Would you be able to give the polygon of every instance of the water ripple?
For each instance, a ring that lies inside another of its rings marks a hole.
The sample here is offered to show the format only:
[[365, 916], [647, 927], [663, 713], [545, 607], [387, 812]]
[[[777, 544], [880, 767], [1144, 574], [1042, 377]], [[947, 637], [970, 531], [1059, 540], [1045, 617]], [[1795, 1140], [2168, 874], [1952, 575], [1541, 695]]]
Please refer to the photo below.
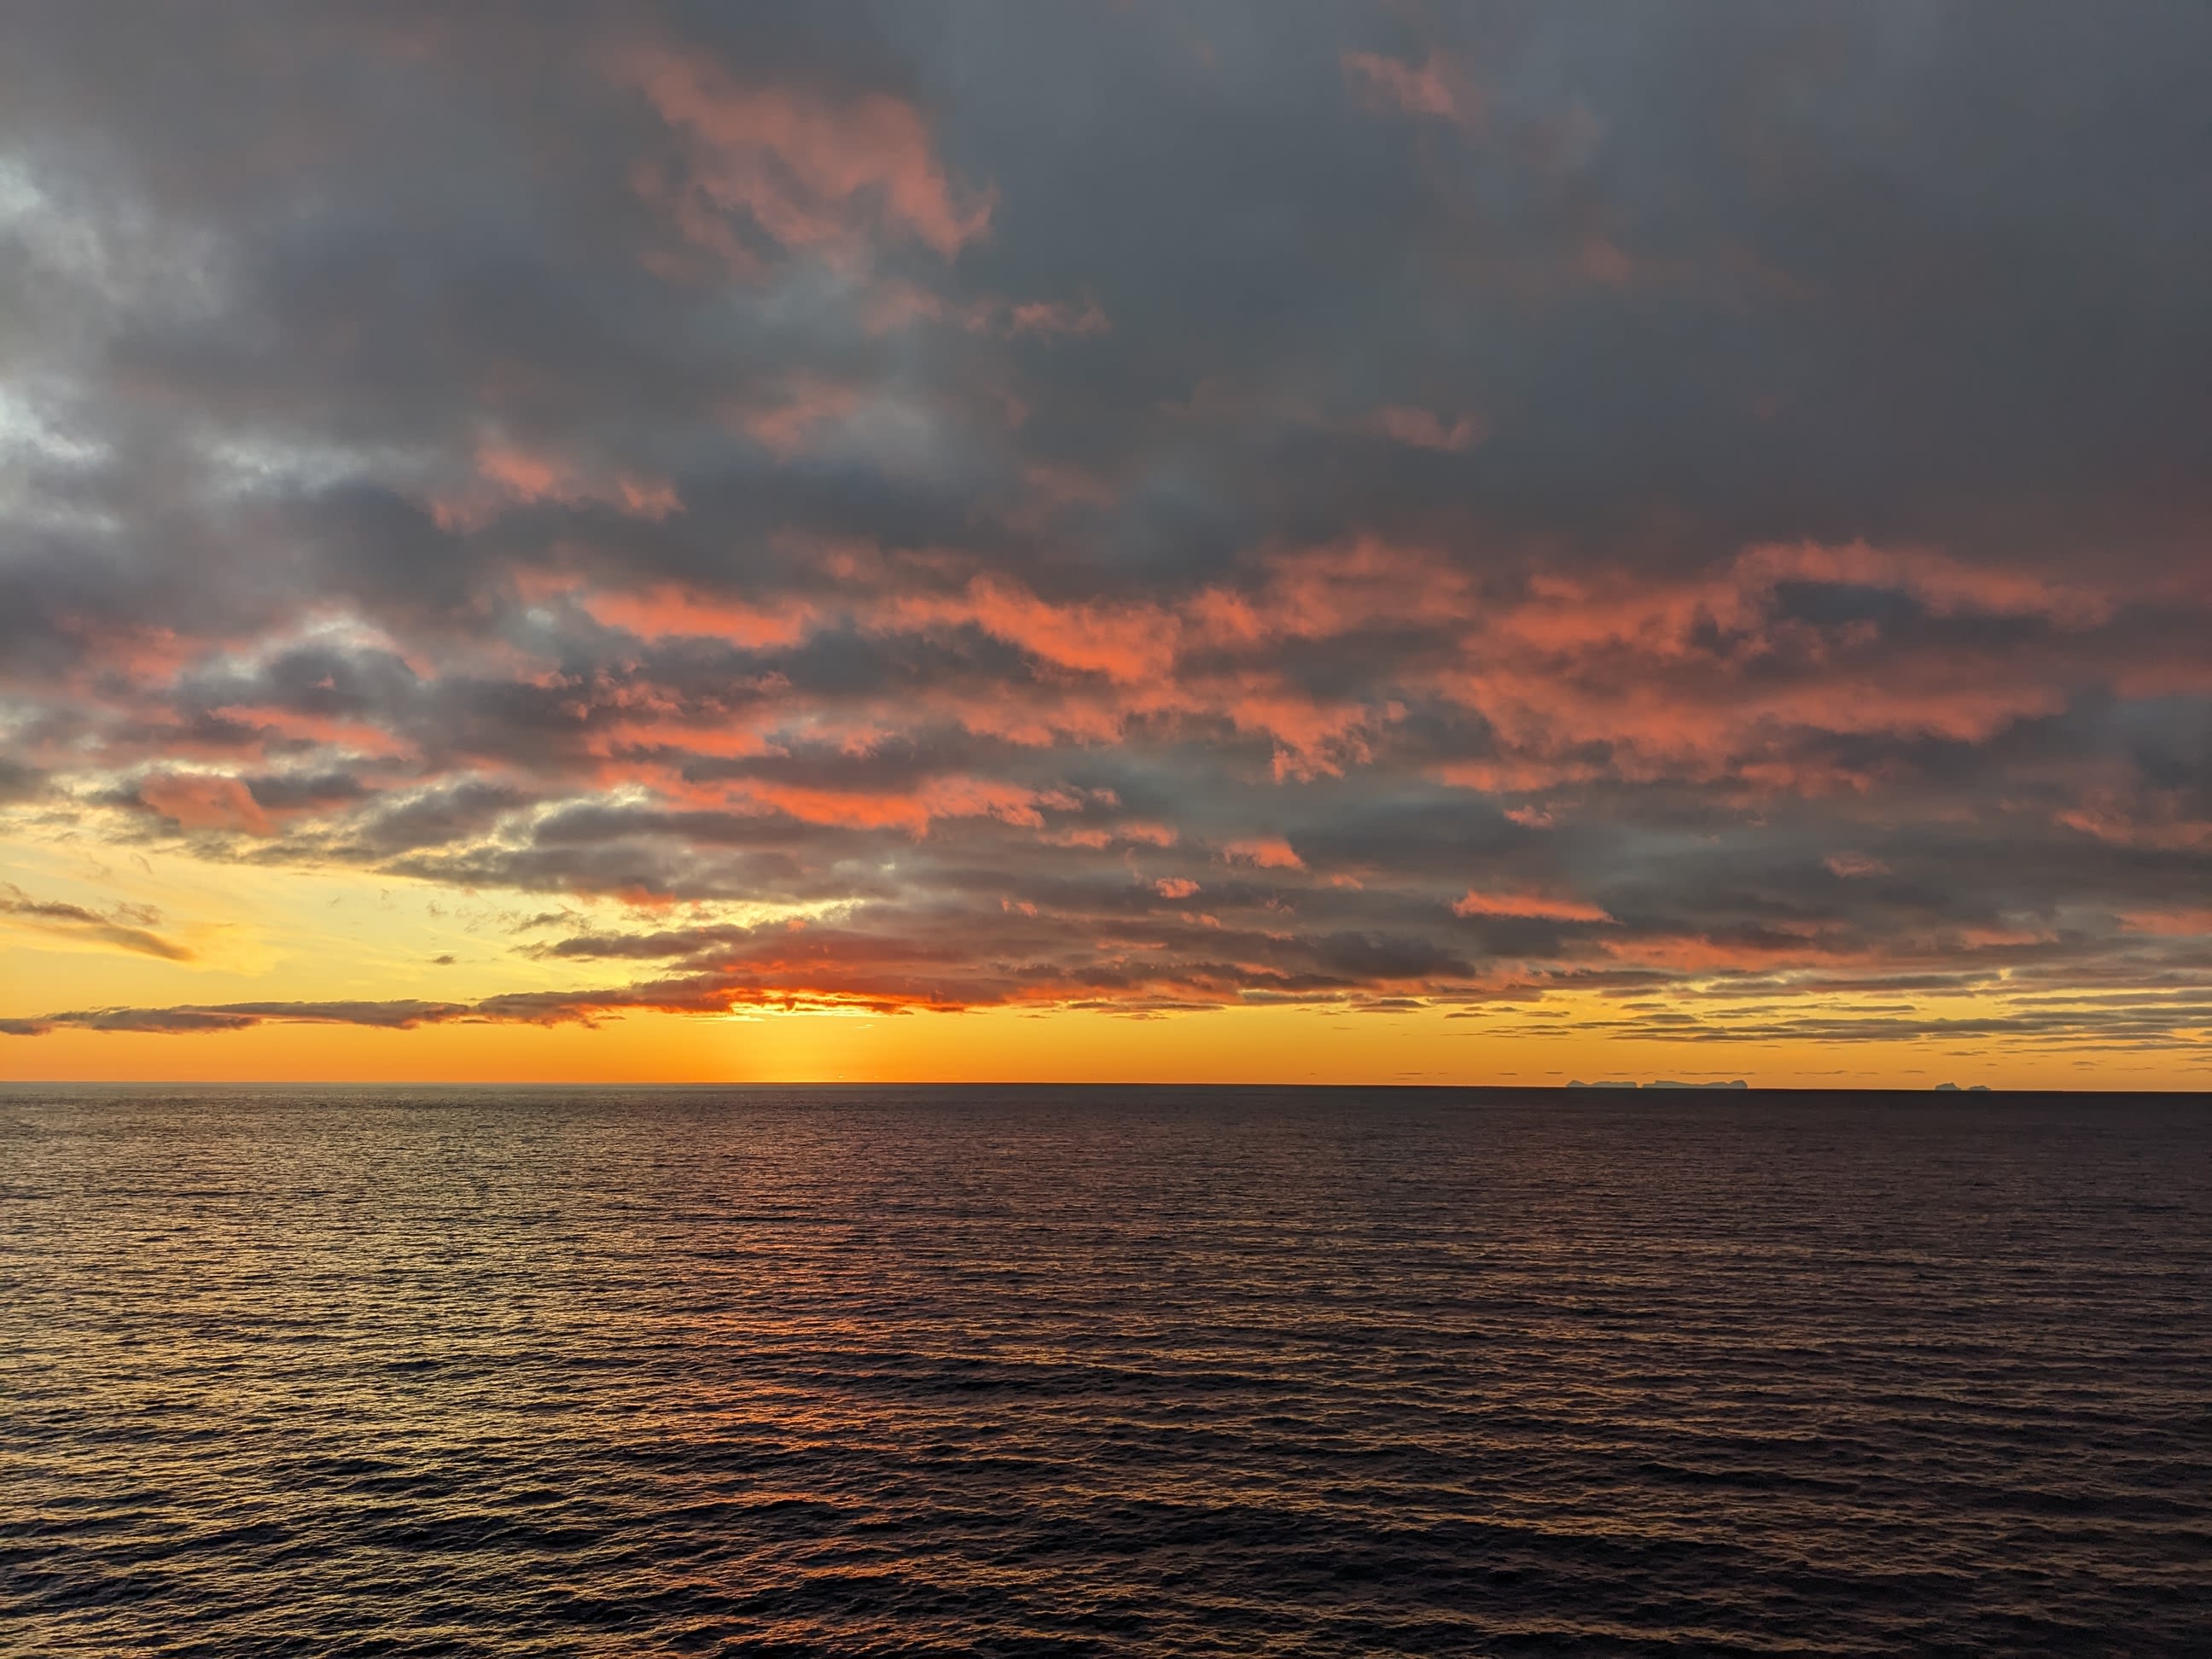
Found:
[[1194, 1091], [493, 1091], [13, 1089], [0, 1103], [0, 1649], [35, 1654], [2200, 1654], [2212, 1651], [2212, 1112], [2181, 1099], [1635, 1098]]

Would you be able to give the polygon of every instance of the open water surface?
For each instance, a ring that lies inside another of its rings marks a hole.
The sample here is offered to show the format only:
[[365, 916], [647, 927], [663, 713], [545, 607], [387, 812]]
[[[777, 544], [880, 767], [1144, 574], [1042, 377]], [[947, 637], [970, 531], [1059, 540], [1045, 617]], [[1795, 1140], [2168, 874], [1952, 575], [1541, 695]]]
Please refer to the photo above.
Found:
[[1089, 1089], [592, 1091], [15, 1088], [0, 1092], [0, 1651], [25, 1654], [2212, 1654], [2212, 1101], [2174, 1097], [1612, 1095]]

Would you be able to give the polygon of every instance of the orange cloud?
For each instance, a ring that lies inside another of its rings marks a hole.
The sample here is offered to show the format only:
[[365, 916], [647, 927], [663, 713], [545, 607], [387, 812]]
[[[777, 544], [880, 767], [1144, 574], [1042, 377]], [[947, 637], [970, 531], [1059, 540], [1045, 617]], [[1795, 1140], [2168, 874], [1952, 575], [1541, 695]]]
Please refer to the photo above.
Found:
[[1613, 922], [1616, 920], [1601, 908], [1572, 898], [1553, 897], [1528, 892], [1485, 892], [1471, 889], [1451, 906], [1455, 914], [1463, 917], [1487, 916], [1567, 921]]
[[1038, 838], [1047, 845], [1102, 849], [1115, 845], [1165, 848], [1175, 845], [1180, 837], [1171, 826], [1145, 821], [1126, 821], [1112, 824], [1080, 824], [1053, 829]]
[[1261, 868], [1304, 869], [1304, 861], [1286, 841], [1279, 837], [1262, 837], [1232, 841], [1223, 847], [1224, 856], [1231, 862], [1246, 864]]
[[919, 631], [932, 627], [971, 625], [1044, 661], [1079, 672], [1097, 673], [1119, 681], [1152, 680], [1167, 673], [1175, 659], [1176, 627], [1174, 617], [1152, 605], [1058, 605], [1042, 599], [1025, 588], [994, 578], [978, 577], [958, 596], [908, 596], [894, 600], [878, 613], [878, 626], [887, 631]]
[[667, 480], [620, 471], [597, 477], [561, 459], [495, 439], [485, 439], [478, 443], [474, 457], [475, 479], [465, 489], [431, 501], [432, 517], [443, 528], [465, 530], [481, 527], [510, 507], [550, 502], [569, 507], [593, 501], [633, 516], [658, 521], [679, 509], [682, 503], [673, 485]]
[[666, 583], [635, 592], [591, 592], [581, 595], [578, 604], [594, 621], [645, 638], [708, 637], [722, 639], [749, 649], [793, 644], [805, 636], [816, 618], [811, 608], [800, 602], [787, 600], [770, 607], [758, 607]]
[[1034, 789], [996, 780], [966, 776], [934, 778], [910, 793], [834, 790], [752, 779], [733, 786], [732, 804], [781, 811], [805, 823], [859, 829], [899, 829], [917, 838], [927, 834], [933, 819], [993, 818], [1014, 826], [1043, 830], [1043, 811], [1069, 811], [1081, 805], [1080, 799], [1066, 792]]
[[[2021, 716], [2050, 712], [2063, 693], [2045, 674], [2004, 675], [1999, 665], [1961, 653], [1867, 657], [1876, 637], [1858, 624], [1825, 629], [1776, 612], [1775, 585], [1796, 576], [1863, 576], [1916, 588], [1939, 604], [2033, 604], [2075, 617], [2096, 602], [2047, 588], [1977, 584], [1972, 573], [1942, 560], [1755, 549], [1719, 575], [1668, 582], [1539, 578], [1522, 594], [1483, 600], [1473, 577], [1429, 550], [1358, 539], [1267, 556], [1256, 584], [1209, 587], [1180, 601], [1052, 601], [1003, 576], [974, 576], [961, 588], [866, 599], [849, 613], [871, 633], [893, 635], [974, 627], [1051, 666], [1100, 678], [1106, 685], [1032, 685], [987, 698], [963, 690], [927, 699], [973, 731], [1027, 744], [1118, 741], [1133, 720], [1218, 720], [1276, 741], [1278, 776], [1310, 779], [1371, 762], [1381, 732], [1403, 715], [1399, 702], [1319, 700], [1261, 659], [1272, 644], [1384, 629], [1460, 635], [1461, 653], [1407, 669], [1404, 686], [1479, 709], [1502, 744], [1495, 757], [1442, 763], [1436, 775], [1468, 787], [1528, 792], [1597, 775], [1582, 748], [1605, 744], [1610, 769], [1630, 778], [1731, 774], [1764, 790], [1863, 790], [1869, 781], [1766, 752], [1777, 731], [1907, 732], [1978, 741]], [[650, 637], [705, 632], [763, 644], [787, 642], [827, 618], [811, 609], [756, 610], [664, 589], [586, 599], [592, 614]]]
[[1611, 772], [1632, 780], [1734, 775], [1757, 789], [1814, 793], [1868, 789], [1873, 781], [1835, 767], [1768, 752], [1780, 735], [1796, 728], [1839, 733], [1924, 735], [1979, 743], [2015, 720], [2057, 712], [2068, 693], [2044, 661], [1963, 651], [1897, 653], [1873, 622], [1819, 623], [1791, 615], [1779, 597], [1785, 582], [1864, 586], [1910, 595], [1936, 615], [2033, 616], [2071, 634], [2088, 629], [2112, 611], [2105, 595], [2022, 574], [1984, 570], [1928, 550], [1800, 544], [1753, 546], [1717, 572], [1690, 578], [1539, 575], [1512, 601], [1463, 608], [1462, 659], [1414, 678], [1415, 688], [1479, 711], [1505, 752], [1487, 761], [1446, 763], [1437, 775], [1473, 787], [1534, 790], [1594, 775], [1583, 750], [1603, 744]]
[[1475, 611], [1476, 592], [1473, 577], [1433, 549], [1399, 544], [1370, 536], [1358, 536], [1339, 543], [1275, 554], [1265, 562], [1266, 580], [1251, 596], [1201, 595], [1194, 608], [1213, 623], [1225, 640], [1327, 639], [1385, 626], [1435, 626]]

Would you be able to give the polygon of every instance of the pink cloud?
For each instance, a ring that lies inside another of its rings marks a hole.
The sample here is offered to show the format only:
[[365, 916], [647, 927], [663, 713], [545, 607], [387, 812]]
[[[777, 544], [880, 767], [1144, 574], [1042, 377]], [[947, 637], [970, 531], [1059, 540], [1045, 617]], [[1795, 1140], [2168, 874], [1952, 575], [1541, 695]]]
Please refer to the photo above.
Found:
[[225, 775], [194, 773], [157, 773], [146, 777], [138, 784], [137, 797], [143, 804], [185, 828], [240, 831], [266, 837], [275, 832], [269, 818], [241, 780]]
[[787, 459], [815, 447], [824, 430], [844, 421], [862, 402], [858, 390], [803, 374], [793, 377], [785, 387], [783, 398], [768, 407], [743, 411], [735, 418], [744, 431], [781, 459]]
[[995, 196], [956, 187], [938, 155], [927, 123], [913, 104], [885, 94], [868, 94], [839, 102], [797, 88], [741, 86], [700, 56], [654, 47], [630, 51], [617, 63], [617, 76], [643, 91], [665, 121], [691, 140], [694, 188], [678, 226], [690, 239], [727, 253], [739, 246], [726, 226], [717, 227], [702, 210], [743, 214], [786, 248], [847, 248], [872, 226], [919, 240], [948, 258], [987, 233]]
[[1826, 867], [1833, 874], [1844, 878], [1864, 878], [1889, 873], [1890, 866], [1880, 860], [1861, 853], [1844, 853], [1829, 855], [1824, 861]]
[[[413, 745], [400, 736], [366, 720], [344, 720], [275, 707], [231, 704], [211, 711], [216, 718], [255, 727], [265, 744], [312, 744], [347, 750], [357, 755], [393, 759], [413, 753]], [[178, 743], [164, 744], [164, 752], [178, 753]]]
[[2120, 920], [2130, 929], [2142, 933], [2191, 939], [2212, 939], [2212, 906], [2184, 906], [2164, 909], [2123, 912]]
[[1368, 110], [1442, 120], [1471, 127], [1480, 120], [1482, 97], [1453, 57], [1433, 49], [1419, 66], [1370, 52], [1346, 52], [1340, 62], [1355, 100]]
[[2122, 800], [2110, 792], [2099, 791], [2079, 805], [2057, 811], [2054, 822], [2113, 845], [2180, 850], [2212, 848], [2212, 819], [2192, 817], [2173, 793], [2160, 792], [2136, 800]]
[[1027, 302], [1012, 306], [1006, 330], [1012, 336], [1033, 335], [1044, 337], [1094, 335], [1109, 331], [1110, 320], [1094, 301], [1087, 300], [1079, 307], [1063, 302]]
[[902, 278], [885, 278], [871, 287], [861, 311], [862, 325], [872, 334], [889, 333], [915, 322], [948, 323], [969, 333], [1007, 338], [1027, 337], [1047, 339], [1102, 334], [1111, 330], [1111, 319], [1095, 301], [1086, 296], [1079, 303], [1064, 301], [1012, 301], [1001, 295], [985, 295], [959, 305]]

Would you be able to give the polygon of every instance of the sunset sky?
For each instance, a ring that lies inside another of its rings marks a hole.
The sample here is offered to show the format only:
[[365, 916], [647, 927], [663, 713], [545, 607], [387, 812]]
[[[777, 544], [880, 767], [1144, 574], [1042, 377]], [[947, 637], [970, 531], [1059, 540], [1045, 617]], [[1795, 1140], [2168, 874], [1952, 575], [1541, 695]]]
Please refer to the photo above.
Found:
[[2172, 3], [1667, 5], [11, 5], [0, 93], [0, 1077], [27, 1078], [1040, 1079], [2212, 1085], [2212, 9]]

